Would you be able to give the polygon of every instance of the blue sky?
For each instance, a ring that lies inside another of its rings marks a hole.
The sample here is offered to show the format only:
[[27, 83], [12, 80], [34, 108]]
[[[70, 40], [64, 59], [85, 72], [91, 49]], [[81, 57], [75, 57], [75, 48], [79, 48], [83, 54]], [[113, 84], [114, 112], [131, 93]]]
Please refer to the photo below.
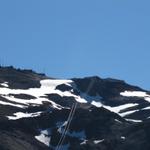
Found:
[[98, 75], [102, 77], [110, 77], [123, 79], [129, 83], [141, 86], [142, 88], [150, 89], [150, 21], [150, 0], [94, 0], [53, 0], [55, 1], [47, 0], [21, 0], [4, 0], [0, 2], [0, 63], [6, 65], [12, 65], [23, 68], [30, 68], [40, 72], [44, 72], [50, 76], [62, 78], [81, 77], [94, 75]]

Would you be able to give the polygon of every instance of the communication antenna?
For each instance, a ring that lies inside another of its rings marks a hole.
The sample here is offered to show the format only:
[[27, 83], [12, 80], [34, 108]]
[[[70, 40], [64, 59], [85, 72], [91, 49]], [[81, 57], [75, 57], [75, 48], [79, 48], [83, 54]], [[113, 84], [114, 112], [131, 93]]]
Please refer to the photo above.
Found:
[[4, 67], [4, 62], [2, 58], [0, 58], [0, 67]]

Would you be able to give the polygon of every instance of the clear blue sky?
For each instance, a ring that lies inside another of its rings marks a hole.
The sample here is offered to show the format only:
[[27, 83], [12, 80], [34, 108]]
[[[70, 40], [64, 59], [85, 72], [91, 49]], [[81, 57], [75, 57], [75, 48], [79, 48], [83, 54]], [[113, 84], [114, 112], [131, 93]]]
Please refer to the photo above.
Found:
[[150, 90], [150, 0], [0, 0], [0, 60], [2, 64], [8, 65], [12, 65], [23, 68], [30, 68], [40, 72], [44, 72], [50, 76], [64, 78], [89, 76], [94, 75], [98, 75], [102, 77], [111, 77], [123, 79], [129, 83], [137, 85]]

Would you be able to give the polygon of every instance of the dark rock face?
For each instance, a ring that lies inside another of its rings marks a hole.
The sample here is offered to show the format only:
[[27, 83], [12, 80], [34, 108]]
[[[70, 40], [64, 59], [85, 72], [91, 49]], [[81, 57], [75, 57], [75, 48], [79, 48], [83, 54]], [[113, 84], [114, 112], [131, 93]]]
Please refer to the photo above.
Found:
[[45, 75], [41, 74], [37, 74], [31, 70], [23, 70], [17, 69], [17, 70], [12, 67], [1, 67], [0, 70], [0, 83], [4, 82], [8, 82], [9, 83], [9, 87], [13, 89], [25, 89], [37, 87], [40, 87], [40, 82], [38, 82], [42, 79], [45, 79], [46, 77]]
[[16, 98], [30, 100], [31, 99], [35, 99], [35, 97], [31, 95], [23, 94], [19, 93], [21, 94], [9, 94], [9, 96], [14, 96]]
[[68, 91], [72, 90], [72, 87], [65, 84], [60, 84], [62, 85], [58, 85], [56, 88], [56, 89], [64, 92], [64, 91]]
[[[150, 150], [150, 111], [149, 92], [138, 87], [130, 85], [121, 80], [111, 79], [102, 79], [98, 77], [89, 77], [81, 79], [76, 78], [71, 80], [58, 80], [49, 78], [42, 74], [38, 74], [30, 70], [22, 70], [11, 67], [0, 68], [0, 150], [70, 150], [142, 150]], [[134, 96], [124, 96], [120, 93], [126, 91], [136, 91], [141, 92]], [[137, 96], [142, 93], [147, 96]]]
[[92, 87], [88, 92], [88, 94], [92, 96], [96, 96], [98, 94], [105, 98], [116, 97], [114, 96], [119, 96], [120, 92], [122, 92], [126, 90], [139, 91], [144, 91], [141, 88], [134, 86], [129, 85], [123, 81], [121, 80], [112, 79], [108, 78], [109, 79], [102, 79], [96, 76], [94, 77], [89, 77], [82, 79], [73, 79], [73, 80], [77, 86], [77, 88], [81, 90], [82, 92], [86, 92], [87, 91], [87, 87], [89, 87], [91, 83]]

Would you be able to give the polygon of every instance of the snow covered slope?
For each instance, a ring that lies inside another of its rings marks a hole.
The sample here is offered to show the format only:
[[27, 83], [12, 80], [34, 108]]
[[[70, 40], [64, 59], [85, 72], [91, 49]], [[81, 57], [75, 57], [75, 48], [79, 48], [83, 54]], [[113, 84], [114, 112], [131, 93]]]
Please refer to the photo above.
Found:
[[97, 76], [80, 79], [76, 78], [72, 79], [56, 79], [47, 77], [43, 74], [38, 74], [30, 70], [22, 70], [11, 67], [1, 67], [0, 70], [0, 150], [23, 150], [27, 149], [34, 150], [46, 150], [50, 149], [63, 150], [81, 150], [91, 149], [114, 150], [128, 150], [133, 149], [137, 150], [140, 148], [147, 150], [150, 148], [149, 139], [150, 134], [148, 126], [150, 125], [150, 96], [149, 92], [138, 87], [130, 85], [121, 80], [111, 79], [102, 79]]

